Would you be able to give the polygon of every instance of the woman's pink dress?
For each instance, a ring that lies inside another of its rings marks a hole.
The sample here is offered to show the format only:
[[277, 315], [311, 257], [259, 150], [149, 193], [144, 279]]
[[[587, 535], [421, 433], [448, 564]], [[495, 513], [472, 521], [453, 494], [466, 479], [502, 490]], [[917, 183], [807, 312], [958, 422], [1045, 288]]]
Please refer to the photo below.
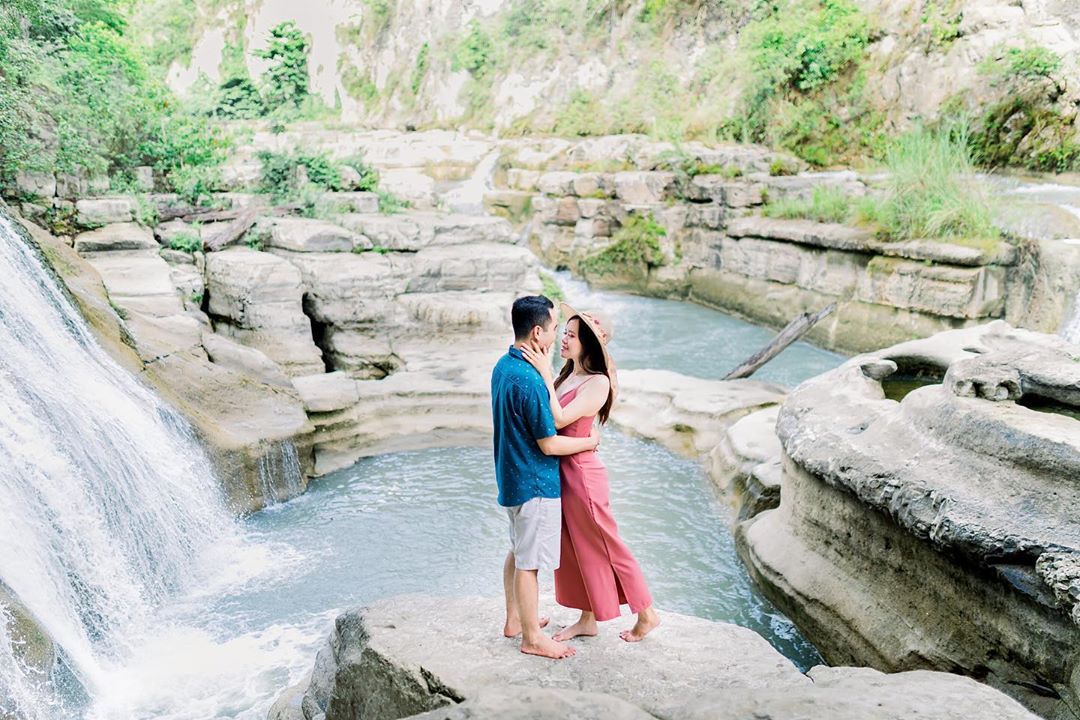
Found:
[[[634, 614], [652, 605], [652, 600], [639, 566], [620, 536], [609, 504], [609, 488], [606, 468], [594, 450], [560, 458], [560, 468], [563, 517], [560, 566], [555, 572], [556, 600], [560, 605], [594, 613], [598, 622], [620, 617], [620, 604], [628, 604]], [[588, 437], [595, 416], [581, 418], [560, 430], [559, 434], [574, 437]], [[572, 401], [579, 388], [575, 388], [560, 398], [560, 404], [564, 407]]]

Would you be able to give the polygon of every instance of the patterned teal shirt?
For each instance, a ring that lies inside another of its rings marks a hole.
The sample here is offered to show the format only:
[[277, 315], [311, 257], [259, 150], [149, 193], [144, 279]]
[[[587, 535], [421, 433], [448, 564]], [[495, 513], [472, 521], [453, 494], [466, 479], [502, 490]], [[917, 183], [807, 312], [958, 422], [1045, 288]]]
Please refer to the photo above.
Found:
[[492, 410], [494, 429], [494, 455], [499, 504], [508, 507], [522, 504], [535, 497], [560, 498], [559, 462], [557, 457], [544, 455], [536, 440], [557, 435], [550, 407], [548, 390], [539, 372], [526, 361], [518, 349], [511, 347], [493, 369], [491, 380]]

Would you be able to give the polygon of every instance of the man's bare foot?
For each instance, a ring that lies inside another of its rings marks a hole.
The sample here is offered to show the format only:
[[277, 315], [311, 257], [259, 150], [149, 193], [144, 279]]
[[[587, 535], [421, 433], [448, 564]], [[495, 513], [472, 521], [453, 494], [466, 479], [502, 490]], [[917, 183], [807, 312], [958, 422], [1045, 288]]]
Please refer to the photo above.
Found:
[[595, 620], [586, 621], [580, 620], [578, 622], [555, 633], [553, 639], [560, 642], [564, 642], [579, 636], [596, 636], [598, 633], [598, 628]]
[[541, 635], [536, 642], [530, 643], [523, 640], [521, 647], [521, 652], [525, 654], [535, 655], [556, 660], [572, 657], [576, 654], [576, 650], [573, 648], [553, 640], [545, 635]]
[[645, 638], [650, 632], [660, 625], [660, 619], [657, 613], [651, 609], [639, 613], [637, 621], [632, 629], [625, 630], [620, 633], [620, 638], [627, 642], [639, 642]]
[[[521, 635], [522, 631], [520, 621], [516, 620], [507, 620], [503, 631], [504, 637], [511, 638]], [[547, 627], [550, 621], [548, 617], [542, 615], [539, 619], [539, 626], [541, 629]]]

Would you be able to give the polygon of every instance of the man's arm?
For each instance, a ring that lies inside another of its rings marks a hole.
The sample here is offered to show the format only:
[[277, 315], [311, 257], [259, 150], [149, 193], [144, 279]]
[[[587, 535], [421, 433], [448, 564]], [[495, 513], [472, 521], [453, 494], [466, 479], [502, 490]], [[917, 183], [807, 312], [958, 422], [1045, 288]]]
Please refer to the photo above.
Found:
[[537, 440], [538, 446], [545, 455], [554, 456], [562, 456], [571, 455], [595, 449], [599, 444], [600, 436], [598, 428], [593, 427], [589, 437], [581, 438], [555, 435]]

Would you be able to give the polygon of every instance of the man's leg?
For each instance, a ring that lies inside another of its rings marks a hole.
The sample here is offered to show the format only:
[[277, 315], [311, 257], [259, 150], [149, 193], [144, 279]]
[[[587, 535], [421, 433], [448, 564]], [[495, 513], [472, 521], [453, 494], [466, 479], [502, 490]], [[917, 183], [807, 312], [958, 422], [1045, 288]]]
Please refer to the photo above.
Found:
[[541, 630], [538, 618], [538, 583], [536, 570], [518, 570], [514, 574], [514, 594], [519, 618], [523, 618], [521, 652], [556, 659], [568, 658], [576, 654], [575, 650], [546, 636]]
[[514, 637], [522, 631], [514, 595], [514, 584], [515, 566], [513, 553], [511, 549], [508, 553], [504, 562], [503, 573], [503, 580], [506, 610], [506, 620], [503, 633], [505, 637]]

